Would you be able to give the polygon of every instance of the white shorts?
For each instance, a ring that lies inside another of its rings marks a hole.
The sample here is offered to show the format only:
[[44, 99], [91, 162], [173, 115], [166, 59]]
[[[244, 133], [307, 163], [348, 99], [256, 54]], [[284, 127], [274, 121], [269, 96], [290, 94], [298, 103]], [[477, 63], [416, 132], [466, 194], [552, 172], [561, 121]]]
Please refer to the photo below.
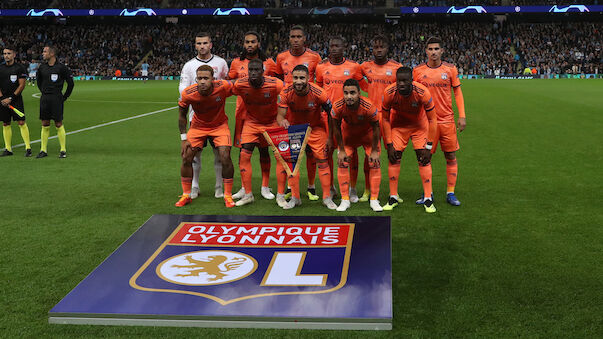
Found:
[[142, 70], [142, 75], [143, 77], [147, 77], [148, 75], [148, 70]]

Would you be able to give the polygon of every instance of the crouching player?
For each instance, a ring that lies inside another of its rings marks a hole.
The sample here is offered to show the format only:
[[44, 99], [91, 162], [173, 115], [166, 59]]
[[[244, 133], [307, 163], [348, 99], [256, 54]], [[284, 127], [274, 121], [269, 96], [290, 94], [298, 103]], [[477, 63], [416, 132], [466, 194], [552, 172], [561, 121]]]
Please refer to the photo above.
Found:
[[[286, 128], [291, 124], [303, 124], [308, 123], [312, 129], [307, 143], [313, 157], [317, 161], [323, 197], [323, 204], [332, 210], [337, 207], [330, 196], [331, 174], [327, 160], [327, 142], [328, 134], [326, 128], [327, 123], [321, 114], [321, 109], [328, 113], [331, 109], [331, 104], [325, 90], [314, 84], [309, 82], [309, 69], [303, 65], [296, 65], [292, 72], [293, 83], [284, 89], [279, 96], [279, 104], [277, 120], [279, 126]], [[277, 161], [277, 175], [278, 185], [277, 204], [285, 209], [290, 209], [301, 204], [299, 184], [299, 174], [289, 179], [292, 195], [290, 202], [285, 202], [285, 181], [287, 174], [283, 166]]]
[[431, 213], [436, 212], [432, 197], [432, 184], [431, 151], [437, 130], [437, 119], [431, 95], [428, 89], [419, 83], [412, 81], [412, 69], [408, 67], [399, 67], [396, 73], [396, 83], [389, 86], [385, 89], [382, 106], [384, 138], [387, 148], [389, 162], [388, 169], [390, 196], [387, 204], [383, 206], [383, 210], [391, 210], [403, 201], [398, 197], [398, 180], [400, 169], [400, 162], [403, 152], [408, 144], [409, 140], [412, 140], [419, 166], [419, 171], [423, 186], [424, 194], [424, 205], [426, 212]]
[[347, 79], [343, 85], [343, 97], [334, 103], [331, 115], [333, 122], [334, 135], [338, 143], [338, 178], [342, 199], [337, 211], [346, 211], [350, 206], [349, 190], [350, 176], [350, 158], [356, 151], [361, 145], [365, 151], [365, 157], [368, 157], [370, 188], [370, 207], [377, 212], [382, 211], [378, 198], [381, 178], [380, 159], [380, 117], [377, 108], [367, 99], [360, 96], [360, 86], [358, 81], [354, 79]]
[[[174, 206], [181, 207], [191, 203], [190, 195], [193, 176], [192, 162], [196, 154], [201, 151], [207, 138], [212, 138], [215, 146], [217, 147], [222, 165], [222, 174], [224, 190], [224, 199], [226, 207], [230, 208], [235, 206], [232, 196], [233, 173], [234, 169], [230, 155], [231, 137], [228, 125], [228, 118], [225, 113], [225, 106], [226, 98], [233, 95], [231, 82], [223, 80], [214, 80], [214, 73], [213, 68], [207, 65], [201, 65], [196, 72], [196, 84], [187, 87], [181, 94], [181, 101], [179, 101], [179, 127], [182, 142], [181, 147], [182, 162], [181, 171], [181, 178], [183, 193], [180, 199]], [[189, 106], [192, 106], [194, 113], [190, 128], [187, 134], [187, 117]]]

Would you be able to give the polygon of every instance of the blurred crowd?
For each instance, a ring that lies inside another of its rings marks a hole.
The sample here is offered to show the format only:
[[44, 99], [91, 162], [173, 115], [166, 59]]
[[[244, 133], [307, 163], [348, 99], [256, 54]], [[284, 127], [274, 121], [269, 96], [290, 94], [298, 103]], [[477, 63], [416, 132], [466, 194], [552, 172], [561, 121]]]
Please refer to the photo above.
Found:
[[[316, 24], [305, 27], [308, 35], [307, 46], [316, 51], [324, 58], [328, 56], [328, 44], [330, 36], [341, 35], [348, 41], [347, 58], [360, 62], [372, 59], [370, 41], [376, 34], [384, 34], [391, 40], [390, 57], [406, 65], [415, 66], [425, 61], [424, 42], [431, 36], [440, 36], [445, 42], [444, 59], [457, 65], [460, 74], [504, 75], [522, 73], [526, 67], [537, 74], [588, 73], [602, 73], [603, 56], [601, 52], [603, 23], [540, 23], [464, 22], [418, 23], [407, 22], [396, 24]], [[183, 64], [196, 55], [193, 43], [195, 34], [201, 31], [207, 31], [213, 34], [213, 48], [214, 54], [224, 57], [229, 63], [241, 53], [243, 32], [253, 30], [261, 32], [264, 51], [274, 59], [278, 53], [287, 49], [289, 26], [275, 23], [256, 25], [247, 24], [191, 25], [91, 25], [69, 26], [0, 26], [0, 47], [7, 44], [16, 46], [19, 58], [24, 62], [39, 60], [44, 44], [51, 43], [58, 47], [61, 60], [68, 64], [75, 74], [111, 76], [118, 70], [125, 76], [135, 75], [139, 64], [144, 57], [150, 65], [150, 75], [179, 75]]]

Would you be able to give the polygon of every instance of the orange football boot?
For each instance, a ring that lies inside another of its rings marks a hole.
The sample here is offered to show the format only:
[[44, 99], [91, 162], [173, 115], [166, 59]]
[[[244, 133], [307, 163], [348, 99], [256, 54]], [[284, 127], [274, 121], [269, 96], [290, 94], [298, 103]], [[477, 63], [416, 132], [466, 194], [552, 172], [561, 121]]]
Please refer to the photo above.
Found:
[[231, 208], [235, 207], [235, 203], [232, 197], [233, 196], [224, 196], [224, 199], [225, 205], [227, 208]]
[[179, 201], [175, 203], [175, 206], [178, 207], [182, 207], [190, 203], [191, 203], [192, 200], [188, 194], [183, 194], [182, 196], [181, 194]]

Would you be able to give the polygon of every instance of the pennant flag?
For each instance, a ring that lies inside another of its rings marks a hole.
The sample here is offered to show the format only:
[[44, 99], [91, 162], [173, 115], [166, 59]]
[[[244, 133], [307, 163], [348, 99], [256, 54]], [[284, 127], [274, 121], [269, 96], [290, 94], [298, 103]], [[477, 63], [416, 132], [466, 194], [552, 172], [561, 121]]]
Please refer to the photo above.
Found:
[[294, 176], [298, 173], [299, 169], [298, 165], [301, 161], [304, 154], [307, 143], [307, 138], [311, 131], [311, 127], [307, 124], [302, 124], [298, 125], [292, 125], [287, 128], [280, 127], [266, 130], [263, 134], [265, 138], [272, 148], [276, 158], [285, 168], [289, 176]]

